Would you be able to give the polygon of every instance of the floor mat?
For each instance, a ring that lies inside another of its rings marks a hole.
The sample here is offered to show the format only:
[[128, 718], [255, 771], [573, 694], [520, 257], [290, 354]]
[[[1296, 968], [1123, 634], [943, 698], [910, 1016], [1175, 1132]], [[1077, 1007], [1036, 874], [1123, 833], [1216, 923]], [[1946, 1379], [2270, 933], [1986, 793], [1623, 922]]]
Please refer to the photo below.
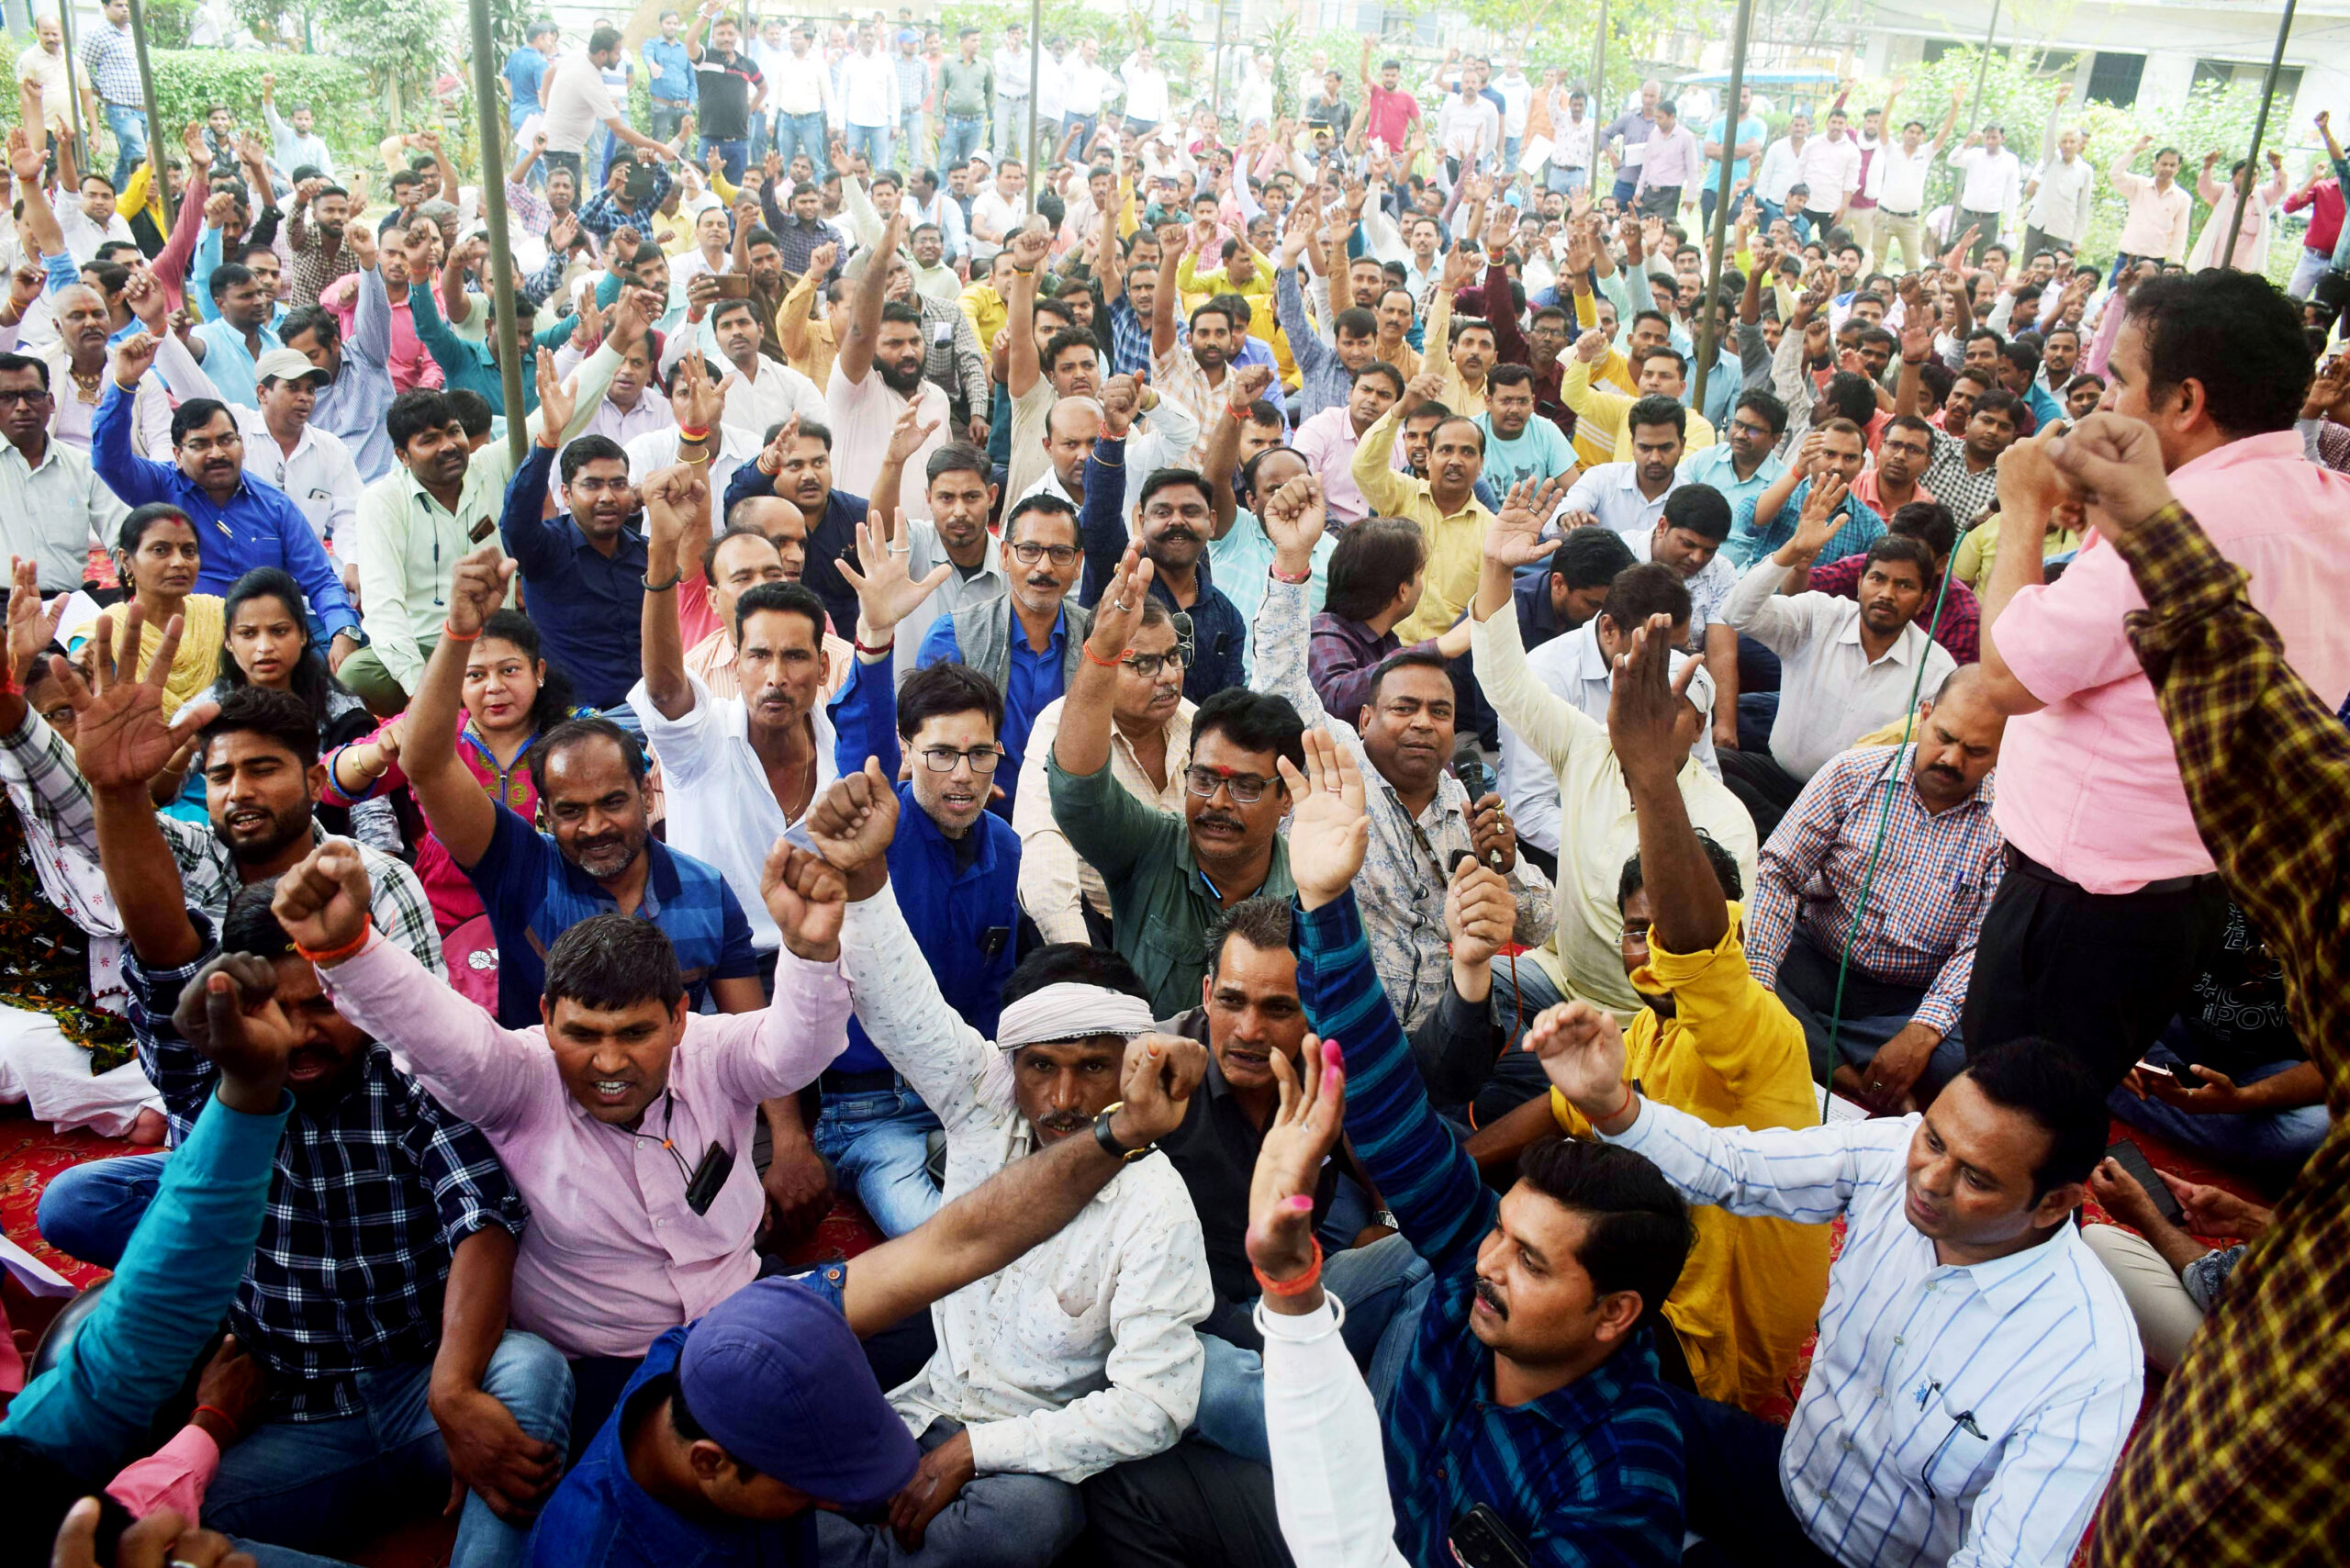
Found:
[[78, 1285], [86, 1286], [105, 1277], [106, 1271], [74, 1260], [49, 1247], [39, 1236], [36, 1215], [39, 1195], [49, 1181], [64, 1170], [95, 1159], [145, 1152], [122, 1139], [105, 1137], [85, 1129], [60, 1133], [40, 1123], [21, 1116], [0, 1120], [0, 1231]]

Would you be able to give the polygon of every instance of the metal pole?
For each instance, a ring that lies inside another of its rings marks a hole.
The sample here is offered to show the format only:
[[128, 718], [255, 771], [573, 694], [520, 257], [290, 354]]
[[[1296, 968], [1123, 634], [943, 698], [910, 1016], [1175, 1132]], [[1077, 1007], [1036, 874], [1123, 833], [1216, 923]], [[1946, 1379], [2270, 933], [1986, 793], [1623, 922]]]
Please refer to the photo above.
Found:
[[2262, 100], [2256, 116], [2245, 172], [2245, 188], [2236, 191], [2236, 207], [2230, 225], [2226, 248], [2219, 253], [2218, 265], [2224, 267], [2232, 266], [2235, 246], [2240, 233], [2252, 186], [2257, 183], [2259, 156], [2268, 114], [2295, 14], [2296, 0], [2287, 0], [2276, 43], [2264, 84]]
[[1211, 75], [1211, 95], [1212, 108], [1220, 128], [1224, 62], [1228, 0], [1217, 0], [1218, 11]]
[[497, 73], [488, 0], [470, 0], [474, 86], [476, 101], [482, 171], [481, 190], [490, 251], [491, 286], [509, 456], [518, 465], [524, 459], [526, 445], [524, 387], [505, 196], [503, 133], [506, 116], [496, 90]]
[[162, 125], [157, 106], [147, 47], [142, 0], [129, 0], [136, 62], [140, 83], [151, 153], [158, 186], [156, 193], [164, 211], [164, 230], [167, 235], [175, 224], [175, 206], [162, 173], [164, 162]]
[[[77, 166], [85, 170], [90, 167], [89, 153], [93, 145], [86, 136], [81, 106], [82, 96], [71, 17], [72, 0], [61, 0], [58, 13], [66, 67], [71, 121], [75, 147]], [[155, 179], [162, 180], [162, 159], [155, 160]]]
[[1718, 325], [1724, 309], [1719, 296], [1739, 129], [1742, 109], [1740, 103], [1753, 0], [1740, 0], [1735, 27], [1732, 58], [1725, 104], [1725, 126], [1717, 184], [1717, 203], [1708, 242], [1708, 274], [1692, 408], [1703, 411], [1708, 375], [1715, 362]]
[[[1591, 105], [1598, 125], [1602, 127], [1612, 123], [1616, 117], [1605, 78], [1608, 26], [1608, 0], [1599, 0], [1599, 12], [1596, 31], [1591, 96]], [[1605, 149], [1595, 147], [1592, 172], [1595, 180], [1598, 174], [1597, 153]], [[1594, 188], [1591, 192], [1591, 198], [1595, 207], [1600, 194]]]
[[[1970, 129], [1979, 124], [1987, 73], [1989, 55], [1993, 48], [2003, 0], [1994, 0], [1989, 21], [1978, 62], [1977, 77], [1967, 118]], [[1948, 228], [1941, 238], [1942, 244], [1953, 243], [1964, 232], [1958, 223], [1959, 204], [1954, 195], [1951, 206], [1952, 215]], [[1982, 243], [1986, 245], [1998, 239], [1997, 233], [1982, 236]]]
[[1035, 212], [1042, 177], [1041, 162], [1037, 146], [1039, 125], [1038, 90], [1040, 79], [1041, 45], [1041, 0], [1031, 0], [1030, 31], [1031, 48], [1027, 119], [1027, 204], [1031, 214]]

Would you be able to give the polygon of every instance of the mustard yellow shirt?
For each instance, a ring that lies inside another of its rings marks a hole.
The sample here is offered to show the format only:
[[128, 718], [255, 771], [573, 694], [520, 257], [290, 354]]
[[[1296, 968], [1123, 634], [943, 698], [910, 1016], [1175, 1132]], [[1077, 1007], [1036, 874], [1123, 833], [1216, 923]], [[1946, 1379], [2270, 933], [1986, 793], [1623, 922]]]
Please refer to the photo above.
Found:
[[1177, 281], [1186, 320], [1191, 312], [1217, 294], [1235, 293], [1248, 304], [1251, 319], [1248, 335], [1265, 342], [1272, 353], [1278, 374], [1284, 387], [1294, 390], [1303, 380], [1290, 345], [1276, 319], [1275, 292], [1277, 271], [1273, 262], [1250, 249], [1256, 270], [1248, 285], [1233, 285], [1223, 267], [1203, 272], [1195, 269], [1196, 256], [1187, 252], [1178, 265]]
[[[1954, 552], [1952, 566], [1953, 574], [1962, 581], [1979, 591], [1991, 574], [2000, 533], [2000, 516], [1994, 510], [1985, 521], [1965, 533]], [[2085, 532], [2051, 526], [2043, 542], [2043, 558], [2049, 558], [2077, 549], [2085, 538]]]
[[1361, 437], [1349, 470], [1359, 490], [1375, 516], [1406, 518], [1419, 526], [1428, 544], [1425, 588], [1418, 608], [1393, 630], [1405, 644], [1438, 635], [1450, 627], [1474, 598], [1482, 567], [1483, 536], [1495, 516], [1471, 494], [1464, 507], [1445, 514], [1433, 500], [1429, 482], [1392, 467], [1393, 444], [1407, 409], [1400, 399]]
[[[1578, 416], [1572, 443], [1579, 460], [1587, 465], [1630, 460], [1631, 447], [1628, 417], [1639, 398], [1593, 386], [1593, 365], [1570, 353], [1563, 362], [1560, 399]], [[1715, 445], [1716, 432], [1701, 412], [1684, 407], [1686, 417], [1684, 454]]]
[[[1820, 1125], [1803, 1030], [1774, 996], [1751, 978], [1740, 941], [1740, 909], [1732, 902], [1729, 928], [1712, 950], [1676, 956], [1651, 942], [1650, 963], [1632, 975], [1636, 990], [1672, 992], [1676, 1011], [1669, 1020], [1645, 1007], [1625, 1031], [1627, 1079], [1651, 1098], [1718, 1126], [1801, 1128]], [[1702, 1394], [1759, 1413], [1785, 1397], [1785, 1377], [1816, 1323], [1827, 1291], [1830, 1226], [1732, 1215], [1714, 1205], [1692, 1205], [1695, 1241], [1665, 1308]], [[1554, 1089], [1550, 1102], [1553, 1116], [1569, 1136], [1590, 1137], [1589, 1124]]]

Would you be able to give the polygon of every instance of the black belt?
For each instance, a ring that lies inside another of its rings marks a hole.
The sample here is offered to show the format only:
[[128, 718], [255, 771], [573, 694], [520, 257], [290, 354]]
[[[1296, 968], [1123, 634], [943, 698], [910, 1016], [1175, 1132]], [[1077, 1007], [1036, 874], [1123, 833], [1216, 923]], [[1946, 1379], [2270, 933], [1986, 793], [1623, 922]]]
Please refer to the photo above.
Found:
[[834, 1094], [856, 1094], [895, 1091], [899, 1086], [899, 1076], [893, 1071], [887, 1069], [874, 1071], [854, 1072], [827, 1070], [819, 1077], [819, 1086], [823, 1092]]
[[[2149, 881], [2124, 893], [2106, 896], [2126, 897], [2222, 891], [2221, 878], [2215, 872]], [[2008, 868], [2042, 881], [2078, 889], [2079, 884], [2033, 859], [2010, 844], [2006, 849]]]
[[1919, 213], [1916, 210], [1904, 212], [1884, 207], [1880, 205], [1876, 209], [1882, 216], [1887, 216], [1905, 219], [1917, 218]]

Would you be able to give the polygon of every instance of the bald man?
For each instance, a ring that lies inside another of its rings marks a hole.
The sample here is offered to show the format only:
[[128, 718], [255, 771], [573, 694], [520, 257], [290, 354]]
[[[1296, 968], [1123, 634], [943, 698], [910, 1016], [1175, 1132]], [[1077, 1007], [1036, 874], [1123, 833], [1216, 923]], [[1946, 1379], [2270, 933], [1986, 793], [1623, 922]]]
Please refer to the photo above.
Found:
[[[1924, 1104], [1965, 1065], [1960, 1024], [1982, 918], [2004, 868], [2004, 840], [1991, 819], [1992, 780], [2006, 720], [1986, 696], [1980, 666], [1959, 666], [1919, 708], [1908, 745], [1848, 748], [1813, 775], [1762, 849], [1754, 890], [1746, 910], [1748, 958], [1756, 980], [1774, 991], [1805, 1030], [1816, 1081], [1887, 1113]], [[1881, 829], [1883, 840], [1868, 893], [1873, 914], [1853, 935], [1837, 1024], [1840, 953], [1861, 902], [1861, 883]]]

